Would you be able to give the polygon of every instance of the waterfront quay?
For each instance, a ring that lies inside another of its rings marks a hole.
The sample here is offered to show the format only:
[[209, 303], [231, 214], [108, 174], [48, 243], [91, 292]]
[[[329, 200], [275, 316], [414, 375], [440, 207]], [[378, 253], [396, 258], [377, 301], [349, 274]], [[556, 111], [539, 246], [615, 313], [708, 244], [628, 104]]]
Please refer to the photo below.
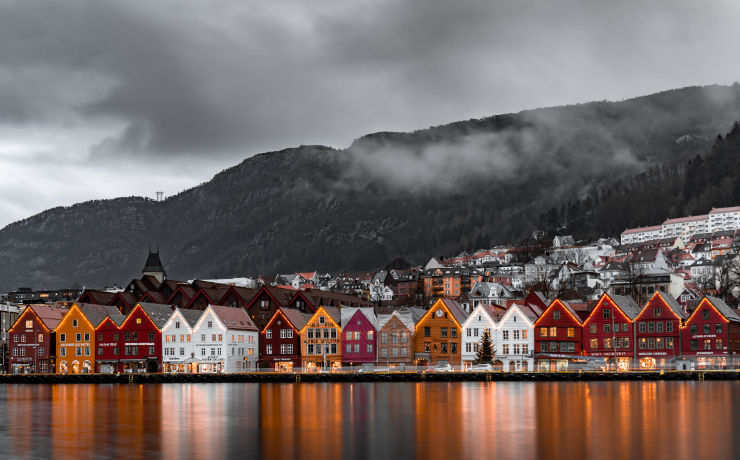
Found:
[[723, 380], [740, 380], [740, 370], [712, 370], [708, 371], [660, 371], [644, 372], [636, 371], [622, 372], [582, 371], [511, 373], [505, 372], [406, 372], [344, 373], [280, 373], [266, 372], [219, 374], [168, 374], [164, 373], [114, 374], [18, 374], [0, 375], [0, 384], [126, 384], [203, 383], [343, 383], [366, 382], [537, 382], [557, 382], [614, 381], [690, 381]]

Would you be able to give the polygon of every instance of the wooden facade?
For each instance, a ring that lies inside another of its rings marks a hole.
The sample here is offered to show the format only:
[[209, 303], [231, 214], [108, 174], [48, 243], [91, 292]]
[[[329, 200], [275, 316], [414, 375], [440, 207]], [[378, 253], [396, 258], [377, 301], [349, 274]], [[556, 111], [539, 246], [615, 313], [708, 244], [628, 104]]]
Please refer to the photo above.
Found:
[[67, 312], [67, 309], [45, 305], [32, 305], [25, 308], [8, 332], [9, 341], [8, 348], [8, 367], [12, 373], [49, 373], [55, 371], [56, 346], [54, 330]]
[[640, 369], [646, 369], [667, 368], [671, 367], [671, 361], [680, 356], [681, 352], [681, 337], [680, 333], [682, 322], [686, 317], [682, 307], [669, 293], [655, 292], [651, 299], [647, 302], [635, 320], [637, 332], [636, 343], [637, 350], [636, 359]]
[[728, 366], [736, 366], [740, 361], [740, 317], [720, 299], [706, 296], [701, 301], [681, 329], [681, 335], [682, 355], [692, 360], [698, 369], [722, 369]]
[[461, 366], [461, 348], [462, 324], [466, 317], [465, 313], [454, 300], [439, 298], [416, 325], [414, 344], [415, 361], [417, 365], [435, 365], [446, 362], [453, 366]]
[[302, 366], [301, 359], [301, 330], [311, 318], [311, 315], [305, 314], [297, 310], [286, 308], [279, 308], [265, 327], [260, 333], [259, 342], [259, 354], [260, 360], [259, 367], [281, 371], [291, 371]]
[[326, 307], [320, 306], [300, 332], [302, 365], [304, 371], [335, 370], [341, 368], [342, 357], [341, 342], [341, 317], [339, 309], [335, 307]]
[[582, 355], [583, 351], [582, 341], [583, 335], [583, 326], [580, 315], [566, 302], [555, 298], [534, 324], [534, 341], [536, 364], [538, 370], [545, 371], [567, 370], [569, 356]]
[[641, 311], [632, 298], [615, 295], [603, 294], [590, 314], [583, 324], [583, 332], [584, 336], [583, 343], [584, 353], [589, 356], [606, 358], [607, 366], [612, 369], [627, 370], [634, 366], [636, 333], [634, 325], [634, 321]]

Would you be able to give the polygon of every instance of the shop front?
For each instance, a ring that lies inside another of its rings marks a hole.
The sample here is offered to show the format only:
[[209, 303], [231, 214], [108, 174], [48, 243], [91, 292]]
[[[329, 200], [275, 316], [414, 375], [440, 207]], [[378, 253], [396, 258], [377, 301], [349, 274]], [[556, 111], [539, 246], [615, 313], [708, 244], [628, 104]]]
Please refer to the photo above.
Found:
[[99, 373], [112, 374], [116, 372], [118, 368], [118, 361], [96, 361], [97, 368]]
[[655, 370], [668, 369], [672, 368], [672, 363], [675, 358], [675, 356], [666, 352], [659, 352], [656, 351], [652, 352], [638, 352], [638, 363], [639, 370]]
[[147, 369], [147, 365], [146, 360], [122, 360], [122, 373], [146, 373]]

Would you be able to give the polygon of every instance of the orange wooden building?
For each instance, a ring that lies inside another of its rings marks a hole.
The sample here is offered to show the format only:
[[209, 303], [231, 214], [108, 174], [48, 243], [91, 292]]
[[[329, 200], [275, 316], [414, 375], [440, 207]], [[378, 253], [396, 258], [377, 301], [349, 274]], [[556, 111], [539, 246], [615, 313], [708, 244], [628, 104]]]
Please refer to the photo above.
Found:
[[96, 328], [102, 321], [111, 316], [117, 319], [122, 317], [116, 306], [79, 303], [74, 303], [54, 331], [56, 335], [56, 372], [61, 374], [72, 373], [95, 373], [96, 355]]
[[416, 325], [414, 340], [414, 351], [416, 365], [435, 365], [445, 361], [453, 366], [461, 366], [461, 349], [460, 349], [462, 325], [467, 315], [457, 303], [451, 299], [439, 298], [430, 308]]
[[307, 371], [338, 369], [341, 367], [342, 356], [341, 351], [341, 329], [340, 325], [341, 317], [340, 310], [335, 307], [328, 307], [320, 306], [300, 331], [302, 367]]

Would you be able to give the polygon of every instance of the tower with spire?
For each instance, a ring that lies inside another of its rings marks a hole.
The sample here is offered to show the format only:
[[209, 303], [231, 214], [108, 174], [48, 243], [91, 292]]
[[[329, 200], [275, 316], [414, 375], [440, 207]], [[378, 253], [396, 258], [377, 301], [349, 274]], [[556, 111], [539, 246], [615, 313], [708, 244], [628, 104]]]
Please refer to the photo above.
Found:
[[153, 251], [150, 249], [145, 265], [142, 271], [143, 276], [150, 275], [154, 277], [162, 283], [166, 278], [166, 273], [159, 256], [159, 250]]

